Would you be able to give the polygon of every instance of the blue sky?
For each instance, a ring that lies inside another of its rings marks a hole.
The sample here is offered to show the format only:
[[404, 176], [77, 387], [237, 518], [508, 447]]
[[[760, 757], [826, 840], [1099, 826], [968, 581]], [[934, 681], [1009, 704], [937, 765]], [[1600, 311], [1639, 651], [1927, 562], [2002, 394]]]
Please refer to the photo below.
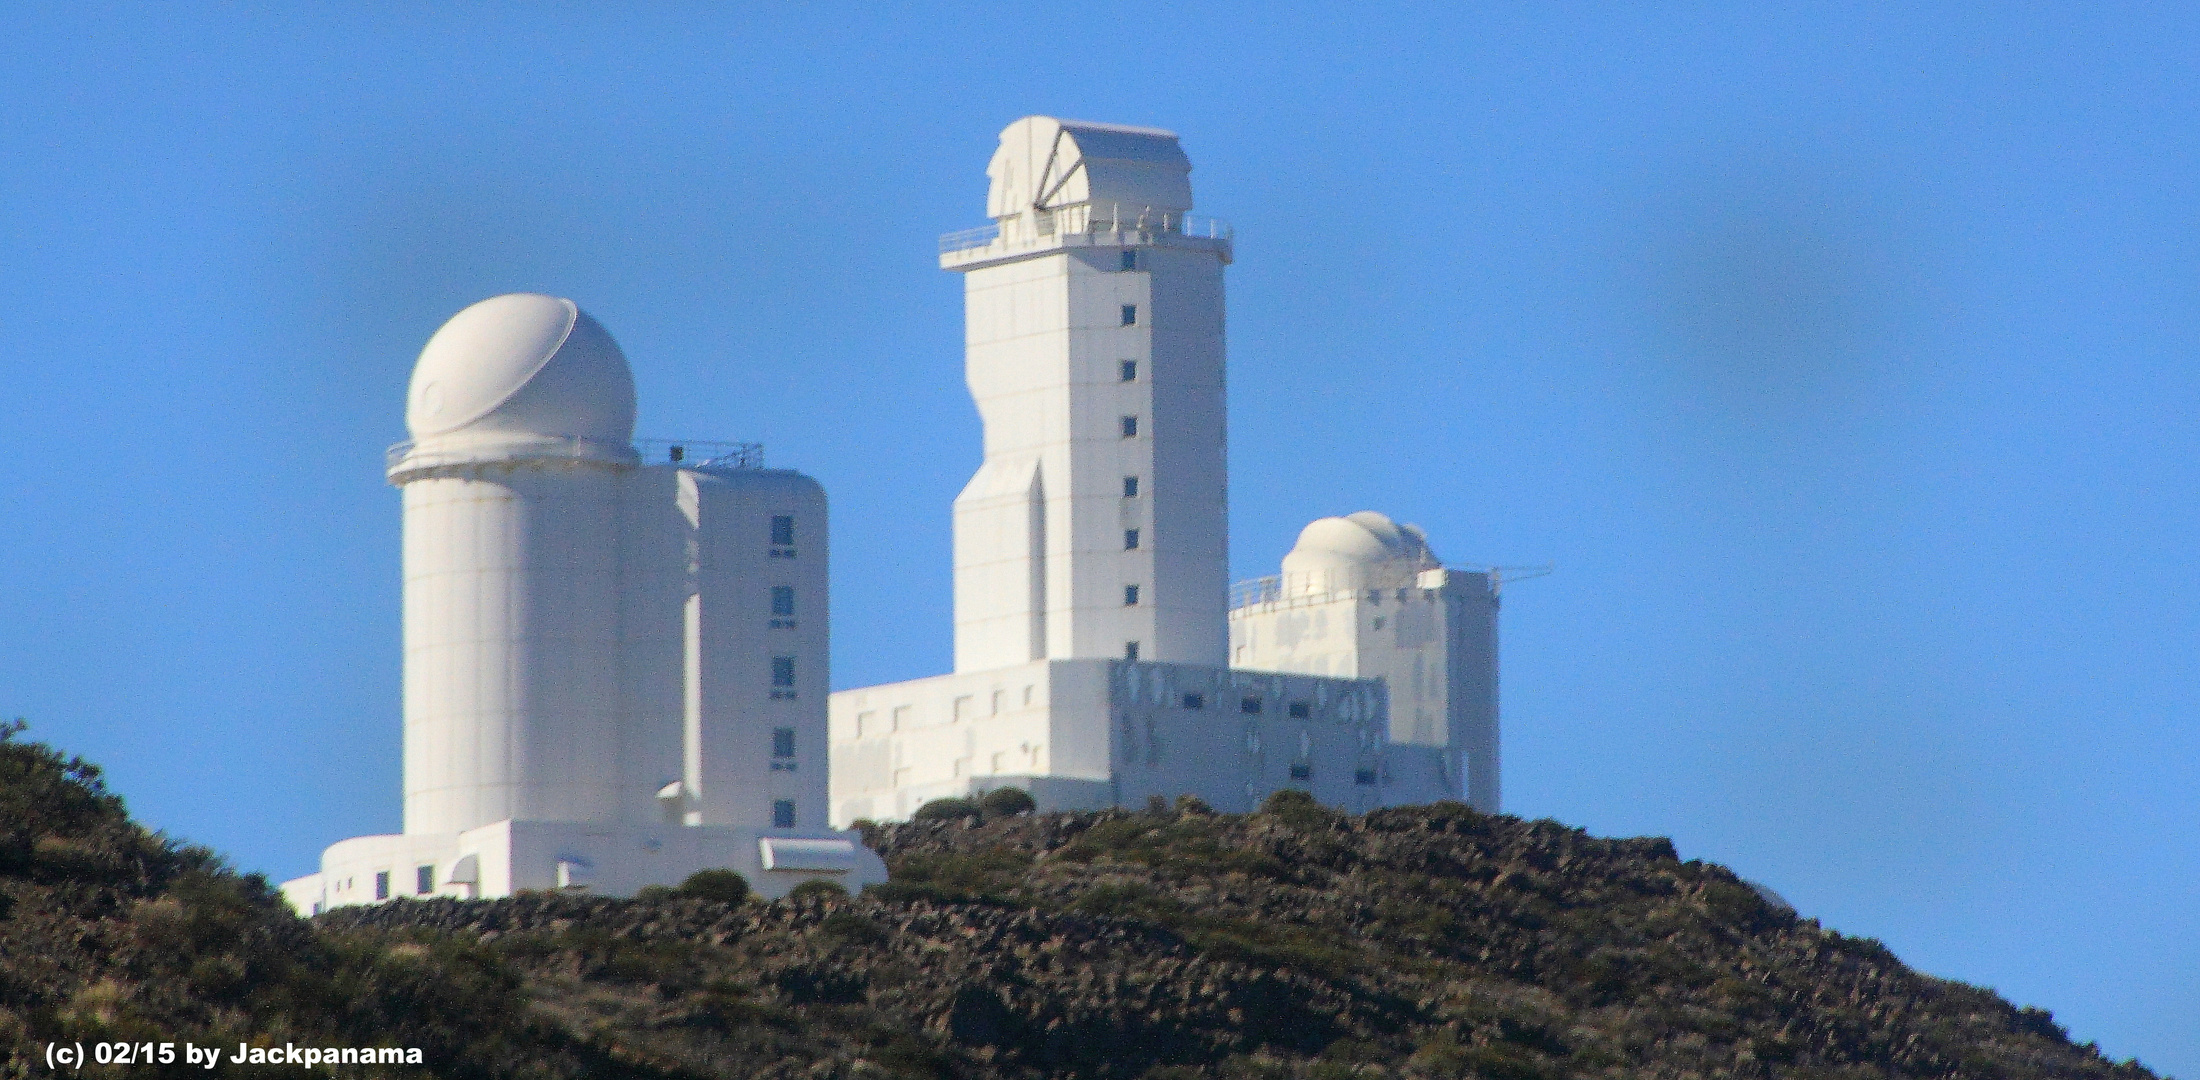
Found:
[[12, 463], [0, 473], [0, 716], [27, 716], [35, 735], [103, 763], [142, 819], [281, 878], [310, 870], [326, 842], [398, 827], [398, 500], [379, 478], [413, 356], [442, 319], [478, 298], [523, 288], [575, 297], [617, 335], [639, 375], [643, 435], [757, 440], [832, 493], [836, 686], [914, 677], [949, 667], [948, 504], [977, 461], [977, 423], [960, 380], [960, 281], [936, 269], [934, 235], [983, 223], [984, 165], [1000, 127], [1031, 112], [1164, 126], [1183, 134], [1200, 209], [1237, 226], [1230, 306], [1233, 563], [1239, 577], [1269, 573], [1307, 519], [1368, 507], [1421, 524], [1451, 561], [1558, 564], [1507, 593], [1503, 630], [1507, 809], [1617, 835], [1656, 834], [1770, 884], [1835, 929], [1882, 939], [1911, 964], [2052, 1009], [2080, 1041], [2200, 1078], [2200, 585], [2191, 569], [2200, 509], [2195, 8], [2166, 5], [1776, 6], [1204, 7], [1032, 4], [972, 10], [813, 5], [732, 16], [707, 5], [368, 7], [10, 5], [0, 11], [0, 390]]

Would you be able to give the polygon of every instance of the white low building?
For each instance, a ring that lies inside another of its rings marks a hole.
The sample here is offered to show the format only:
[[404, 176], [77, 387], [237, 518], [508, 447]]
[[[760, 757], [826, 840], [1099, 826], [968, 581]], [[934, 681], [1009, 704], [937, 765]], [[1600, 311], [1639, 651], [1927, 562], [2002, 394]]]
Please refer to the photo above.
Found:
[[1385, 687], [1379, 679], [1350, 680], [1157, 662], [1085, 659], [1048, 661], [864, 688], [835, 694], [832, 714], [834, 821], [903, 819], [933, 799], [974, 796], [1002, 786], [1027, 790], [1047, 809], [1098, 809], [1194, 794], [1224, 812], [1250, 812], [1275, 790], [1306, 789], [1324, 803], [1356, 811], [1456, 797], [1443, 747], [1395, 745], [1386, 738]]
[[[1401, 675], [1434, 663], [1447, 687], [1463, 665], [1441, 647], [1355, 648], [1367, 663], [1255, 671], [1292, 657], [1231, 653], [1223, 273], [1234, 253], [1229, 227], [1191, 213], [1190, 164], [1172, 132], [1029, 116], [1006, 127], [988, 169], [990, 226], [942, 237], [941, 267], [965, 278], [967, 382], [983, 424], [983, 462], [954, 503], [954, 674], [835, 693], [831, 711], [833, 821], [904, 818], [925, 802], [1009, 785], [1029, 790], [1043, 809], [1143, 804], [1150, 796], [1196, 795], [1222, 810], [1249, 810], [1274, 791], [1297, 787], [1332, 805], [1359, 810], [1461, 796], [1461, 735], [1482, 718], [1474, 692], [1440, 700]], [[1467, 771], [1492, 770], [1474, 789], [1495, 808], [1494, 668], [1490, 669], [1487, 755], [1469, 750]], [[1436, 591], [1465, 605], [1472, 585], [1464, 579]], [[1445, 623], [1467, 634], [1469, 604]], [[1495, 649], [1461, 638], [1462, 655]], [[1415, 712], [1398, 714], [1403, 686]]]
[[392, 449], [387, 474], [404, 499], [404, 821], [402, 834], [354, 838], [328, 848], [320, 872], [284, 883], [284, 894], [301, 913], [410, 896], [500, 897], [524, 889], [569, 889], [621, 895], [709, 868], [734, 868], [767, 898], [820, 875], [854, 888], [885, 877], [883, 863], [854, 838], [828, 828], [825, 711], [828, 682], [826, 500], [818, 483], [796, 472], [761, 469], [757, 447], [669, 444], [645, 457], [633, 442], [634, 384], [626, 359], [605, 330], [566, 299], [519, 293], [486, 300], [456, 315], [429, 341], [413, 373], [406, 418], [413, 440]]

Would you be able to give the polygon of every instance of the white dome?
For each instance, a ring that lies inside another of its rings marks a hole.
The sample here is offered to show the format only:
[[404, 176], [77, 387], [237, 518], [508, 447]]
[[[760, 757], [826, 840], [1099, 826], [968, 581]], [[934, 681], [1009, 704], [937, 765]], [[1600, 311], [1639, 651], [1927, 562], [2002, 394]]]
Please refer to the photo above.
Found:
[[1316, 520], [1303, 529], [1293, 549], [1283, 560], [1282, 569], [1286, 575], [1321, 573], [1325, 571], [1366, 568], [1401, 562], [1422, 568], [1438, 565], [1419, 527], [1398, 524], [1385, 515], [1371, 511], [1361, 511], [1342, 517], [1328, 517]]
[[636, 408], [634, 382], [626, 359], [607, 331], [568, 299], [522, 293], [497, 296], [477, 303], [456, 314], [435, 333], [421, 353], [408, 389], [407, 426], [415, 440], [460, 433], [561, 436], [623, 446], [631, 442]]

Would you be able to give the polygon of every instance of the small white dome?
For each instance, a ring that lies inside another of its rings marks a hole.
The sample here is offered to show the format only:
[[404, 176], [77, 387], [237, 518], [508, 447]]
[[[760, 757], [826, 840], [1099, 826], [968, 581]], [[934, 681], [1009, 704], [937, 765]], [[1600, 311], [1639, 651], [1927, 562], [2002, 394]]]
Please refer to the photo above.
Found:
[[1283, 559], [1282, 570], [1286, 575], [1309, 574], [1335, 570], [1366, 568], [1393, 563], [1408, 563], [1419, 569], [1438, 565], [1420, 529], [1411, 525], [1399, 525], [1385, 515], [1371, 511], [1361, 511], [1342, 517], [1328, 517], [1316, 520], [1303, 529], [1292, 551]]
[[631, 442], [636, 410], [634, 381], [624, 354], [603, 327], [568, 299], [525, 293], [502, 295], [478, 302], [453, 316], [430, 338], [415, 367], [408, 394], [407, 426], [415, 440], [460, 433], [562, 436], [623, 446]]

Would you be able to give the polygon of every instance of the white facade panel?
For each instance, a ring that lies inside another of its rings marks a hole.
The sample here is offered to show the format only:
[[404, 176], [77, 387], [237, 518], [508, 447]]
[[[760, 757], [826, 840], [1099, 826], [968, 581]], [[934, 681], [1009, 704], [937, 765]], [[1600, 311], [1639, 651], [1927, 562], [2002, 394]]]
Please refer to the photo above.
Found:
[[[793, 803], [793, 828], [817, 828], [827, 819], [827, 704], [829, 680], [827, 505], [823, 489], [812, 479], [786, 470], [683, 474], [697, 504], [697, 584], [701, 714], [694, 726], [700, 735], [687, 766], [689, 822], [704, 825], [772, 825], [778, 803]], [[782, 589], [783, 613], [775, 614], [773, 589]]]
[[1135, 642], [1140, 658], [1223, 664], [1227, 553], [1222, 253], [1129, 240], [1117, 245], [1052, 248], [966, 270], [966, 378], [984, 426], [984, 462], [956, 503], [956, 670], [976, 671], [1037, 658], [1107, 658], [1127, 655]]
[[466, 476], [437, 476], [405, 485], [405, 653], [408, 677], [406, 688], [406, 827], [408, 832], [455, 832], [504, 818], [587, 820], [611, 815], [616, 804], [619, 691], [617, 659], [619, 472], [593, 463], [561, 462], [510, 466]]

